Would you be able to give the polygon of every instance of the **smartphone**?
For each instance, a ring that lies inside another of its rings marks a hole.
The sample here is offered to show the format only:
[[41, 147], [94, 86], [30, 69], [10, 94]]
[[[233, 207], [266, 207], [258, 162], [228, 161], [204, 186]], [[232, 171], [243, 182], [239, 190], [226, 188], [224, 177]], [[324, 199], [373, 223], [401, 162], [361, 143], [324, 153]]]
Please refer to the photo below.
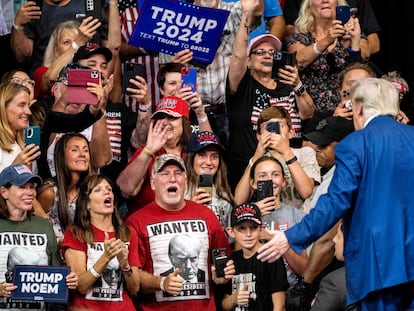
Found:
[[212, 197], [212, 191], [213, 179], [213, 175], [209, 174], [201, 174], [200, 176], [199, 174], [198, 187], [199, 188], [204, 189], [208, 194], [209, 192], [210, 197]]
[[345, 25], [347, 23], [351, 16], [351, 13], [350, 6], [346, 5], [341, 5], [343, 6], [337, 6], [336, 9], [336, 19], [341, 21], [342, 23], [342, 25]]
[[273, 196], [273, 181], [271, 180], [261, 180], [257, 182], [257, 202], [269, 197]]
[[98, 99], [96, 95], [92, 93], [87, 90], [87, 83], [90, 82], [98, 84], [100, 83], [100, 74], [98, 71], [90, 69], [68, 69], [68, 74], [67, 101], [72, 103], [85, 104], [90, 104], [95, 105], [98, 103]]
[[212, 252], [213, 263], [214, 263], [216, 270], [216, 276], [219, 277], [223, 277], [225, 276], [224, 269], [228, 260], [227, 249], [225, 248], [220, 248], [216, 249], [213, 249]]
[[102, 0], [85, 0], [85, 9], [86, 17], [91, 16], [99, 20], [102, 20], [103, 16], [102, 11]]
[[40, 146], [40, 126], [29, 126], [24, 129], [24, 135], [25, 145], [35, 144], [36, 146]]
[[131, 63], [127, 62], [125, 65], [124, 70], [122, 81], [122, 89], [123, 93], [125, 93], [129, 95], [130, 93], [126, 91], [127, 87], [137, 89], [137, 87], [129, 82], [130, 79], [134, 79], [136, 75], [137, 76], [140, 76], [144, 78], [145, 78], [144, 70], [144, 66], [141, 64]]
[[296, 64], [296, 52], [291, 52], [293, 53], [282, 51], [278, 52], [275, 52], [273, 59], [272, 74], [272, 79], [276, 80], [280, 80], [280, 79], [278, 72], [279, 68], [284, 68], [285, 65], [295, 66]]
[[281, 134], [280, 133], [280, 125], [279, 121], [271, 120], [266, 122], [266, 130], [271, 133]]
[[182, 88], [187, 87], [191, 87], [191, 91], [194, 92], [196, 92], [197, 72], [196, 68], [194, 67], [184, 67], [181, 69], [182, 81], [183, 79]]

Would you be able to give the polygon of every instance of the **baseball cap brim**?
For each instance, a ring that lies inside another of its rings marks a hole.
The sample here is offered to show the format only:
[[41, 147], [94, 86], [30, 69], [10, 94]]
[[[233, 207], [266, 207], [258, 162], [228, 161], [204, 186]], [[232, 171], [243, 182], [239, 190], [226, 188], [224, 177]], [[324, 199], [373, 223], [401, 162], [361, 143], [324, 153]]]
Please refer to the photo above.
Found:
[[179, 118], [183, 116], [179, 113], [174, 111], [168, 110], [159, 110], [155, 112], [154, 112], [151, 118], [155, 118], [155, 116], [163, 114], [165, 114], [172, 117], [177, 118]]
[[329, 144], [333, 142], [334, 140], [328, 137], [322, 133], [320, 132], [315, 132], [308, 133], [304, 135], [304, 137], [307, 141], [308, 140], [314, 144], [320, 146], [324, 146]]
[[262, 223], [262, 221], [254, 217], [246, 216], [247, 217], [242, 217], [237, 220], [234, 224], [231, 225], [234, 226], [242, 222], [247, 221], [251, 221], [259, 225], [263, 224]]
[[271, 43], [274, 47], [276, 51], [280, 51], [282, 47], [282, 43], [276, 36], [269, 34], [264, 34], [251, 39], [251, 40], [248, 46], [247, 51], [247, 55], [250, 55], [252, 50], [258, 45], [263, 42], [267, 42]]
[[12, 184], [18, 186], [22, 186], [29, 182], [33, 182], [35, 184], [41, 184], [42, 182], [42, 180], [40, 176], [27, 173], [28, 174], [24, 173], [26, 174], [21, 174], [15, 178], [2, 183], [0, 186], [3, 186], [7, 184]]

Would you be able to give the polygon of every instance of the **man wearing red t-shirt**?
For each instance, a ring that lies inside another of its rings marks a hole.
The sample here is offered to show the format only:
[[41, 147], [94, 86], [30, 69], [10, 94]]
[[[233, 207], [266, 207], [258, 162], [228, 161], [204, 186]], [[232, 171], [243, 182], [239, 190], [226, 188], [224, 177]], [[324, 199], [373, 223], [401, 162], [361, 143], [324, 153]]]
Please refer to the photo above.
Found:
[[[145, 206], [134, 213], [127, 219], [127, 223], [138, 232], [139, 255], [142, 272], [140, 277], [142, 294], [137, 300], [139, 310], [166, 310], [188, 308], [188, 310], [216, 310], [215, 302], [212, 288], [212, 280], [216, 284], [223, 284], [230, 280], [235, 271], [233, 262], [229, 261], [225, 269], [225, 276], [221, 278], [216, 277], [215, 268], [211, 266], [211, 250], [217, 248], [226, 248], [229, 254], [231, 250], [223, 230], [215, 214], [205, 206], [184, 199], [184, 195], [187, 179], [185, 164], [180, 156], [173, 154], [164, 154], [157, 157], [152, 168], [151, 181], [151, 187], [155, 193], [155, 201]], [[190, 236], [200, 244], [197, 248], [197, 256], [186, 255], [185, 249], [176, 250], [169, 257], [169, 245], [171, 240], [176, 240], [181, 237]], [[197, 269], [207, 271], [204, 278], [200, 278], [195, 282], [191, 282], [183, 277], [180, 270], [192, 265], [197, 260]], [[173, 266], [170, 257], [178, 253], [181, 264]], [[164, 272], [172, 270], [167, 276]]]

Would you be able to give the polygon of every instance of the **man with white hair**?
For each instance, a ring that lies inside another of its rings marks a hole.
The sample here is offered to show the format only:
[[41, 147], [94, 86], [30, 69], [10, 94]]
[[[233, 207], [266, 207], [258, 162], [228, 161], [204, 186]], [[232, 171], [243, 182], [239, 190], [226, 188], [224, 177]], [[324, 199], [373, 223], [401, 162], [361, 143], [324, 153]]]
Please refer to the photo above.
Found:
[[318, 238], [342, 218], [345, 244], [344, 248], [347, 288], [347, 302], [356, 304], [358, 310], [405, 310], [414, 309], [414, 270], [411, 263], [414, 252], [414, 227], [411, 222], [414, 217], [414, 194], [412, 187], [414, 180], [414, 128], [397, 122], [394, 118], [399, 112], [399, 104], [398, 93], [391, 83], [382, 79], [372, 78], [365, 78], [356, 82], [351, 89], [351, 97], [354, 127], [356, 131], [345, 138], [336, 146], [336, 168], [327, 194], [321, 196], [315, 207], [301, 222], [285, 232], [277, 231], [272, 232], [273, 238], [260, 249], [258, 258], [264, 261], [273, 262], [292, 247], [297, 253]]

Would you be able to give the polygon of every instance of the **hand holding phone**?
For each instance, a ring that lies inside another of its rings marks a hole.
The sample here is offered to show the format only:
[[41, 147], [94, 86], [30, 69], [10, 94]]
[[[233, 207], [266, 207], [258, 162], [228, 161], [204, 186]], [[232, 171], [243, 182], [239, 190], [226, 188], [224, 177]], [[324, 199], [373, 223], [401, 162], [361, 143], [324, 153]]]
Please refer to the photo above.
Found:
[[342, 25], [345, 25], [349, 20], [351, 16], [351, 13], [350, 6], [346, 5], [336, 6], [336, 19], [341, 21]]
[[98, 84], [100, 83], [100, 74], [98, 71], [90, 69], [69, 69], [68, 74], [67, 101], [72, 103], [83, 104], [90, 104], [94, 105], [98, 104], [98, 100], [97, 95], [92, 93], [87, 90], [88, 82]]
[[[40, 126], [29, 126], [24, 129], [24, 136], [25, 146], [27, 146], [31, 144], [33, 144], [36, 146], [40, 147], [40, 139], [41, 131]], [[40, 158], [38, 157], [37, 157], [36, 160]]]
[[40, 146], [40, 126], [29, 126], [24, 129], [24, 133], [25, 145], [35, 144], [36, 146]]
[[102, 20], [103, 16], [102, 7], [102, 0], [84, 0], [85, 2], [85, 9], [86, 17], [91, 16], [99, 20]]
[[261, 181], [257, 181], [257, 202], [262, 200], [268, 197], [270, 197], [274, 196], [273, 191], [273, 181], [271, 180], [259, 180]]
[[122, 84], [122, 89], [123, 93], [125, 93], [129, 95], [129, 92], [125, 89], [130, 88], [138, 89], [139, 88], [135, 85], [129, 82], [130, 79], [135, 79], [135, 76], [140, 76], [144, 78], [145, 78], [144, 71], [144, 67], [142, 64], [130, 63], [126, 63], [123, 75]]
[[266, 130], [271, 133], [281, 134], [280, 133], [280, 125], [279, 121], [273, 120], [271, 120], [266, 122]]
[[209, 174], [201, 174], [200, 176], [199, 174], [198, 188], [200, 188], [206, 191], [210, 196], [211, 199], [212, 197], [212, 191], [213, 179], [213, 175]]
[[228, 259], [227, 253], [227, 249], [225, 248], [219, 248], [217, 249], [213, 249], [212, 252], [213, 262], [216, 269], [216, 276], [219, 277], [223, 277], [225, 276], [224, 269], [226, 266]]
[[194, 92], [196, 92], [197, 75], [197, 71], [195, 67], [183, 67], [181, 70], [181, 74], [183, 83], [182, 84], [182, 88], [189, 87], [191, 87], [191, 91]]
[[281, 67], [283, 69], [285, 65], [295, 66], [296, 64], [296, 52], [291, 52], [293, 53], [283, 51], [275, 52], [275, 53], [273, 57], [272, 74], [272, 79], [276, 80], [280, 80], [279, 73], [278, 75], [278, 71]]

